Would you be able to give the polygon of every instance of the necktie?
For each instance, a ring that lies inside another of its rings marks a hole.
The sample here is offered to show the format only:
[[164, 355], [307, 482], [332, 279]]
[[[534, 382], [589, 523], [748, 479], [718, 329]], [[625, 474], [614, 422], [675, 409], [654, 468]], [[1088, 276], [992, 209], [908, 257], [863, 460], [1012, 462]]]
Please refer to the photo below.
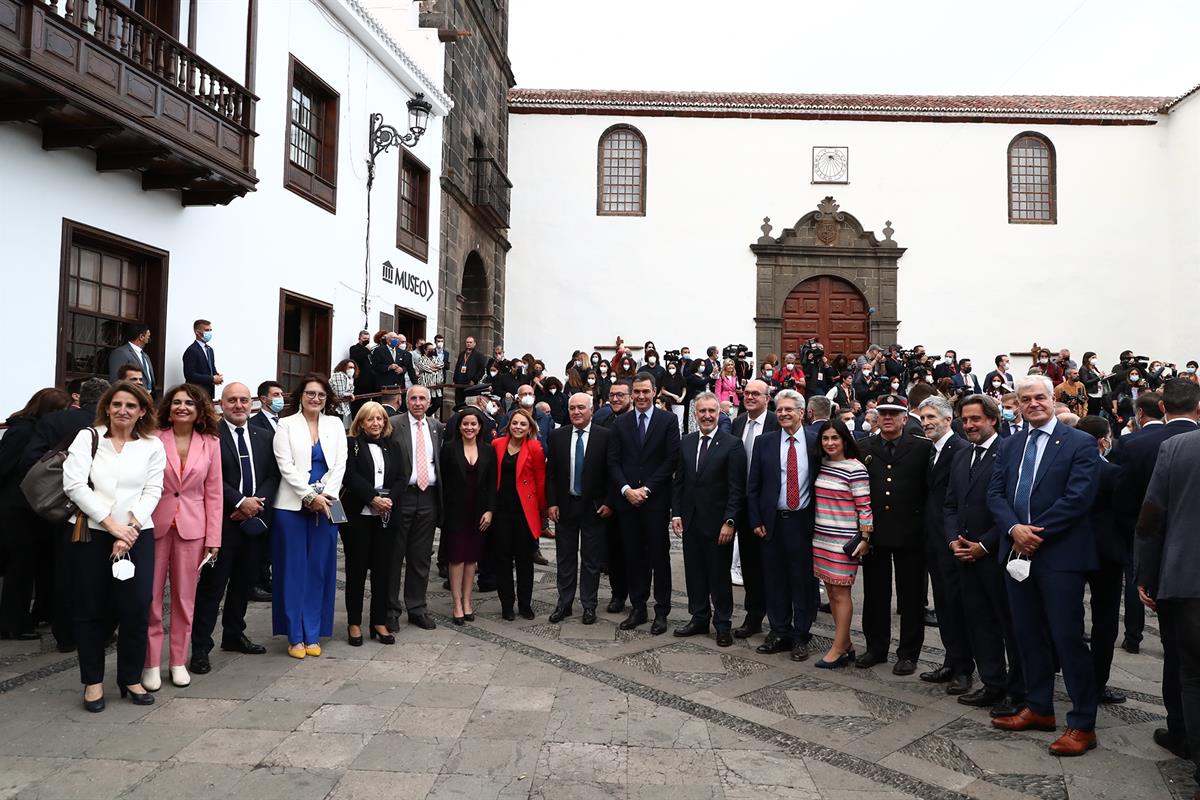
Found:
[[787, 458], [787, 505], [790, 510], [798, 510], [800, 498], [798, 470], [798, 459], [796, 451], [794, 436], [788, 436], [789, 448]]
[[241, 470], [241, 489], [243, 497], [253, 497], [253, 479], [251, 458], [244, 434], [244, 428], [239, 426], [236, 430], [237, 438], [237, 445]]
[[423, 420], [417, 420], [416, 425], [416, 472], [417, 476], [416, 483], [419, 489], [423, 491], [427, 489], [429, 484], [428, 467], [428, 459], [423, 431]]
[[1035, 429], [1030, 431], [1021, 465], [1021, 471], [1016, 490], [1014, 509], [1019, 520], [1026, 524], [1031, 524], [1031, 513], [1030, 506], [1032, 490], [1036, 475], [1037, 444], [1044, 431]]
[[755, 440], [754, 433], [754, 426], [757, 425], [757, 421], [747, 419], [746, 430], [744, 440], [744, 447], [747, 458], [747, 474], [749, 474], [752, 453]]
[[706, 435], [702, 437], [701, 444], [698, 454], [697, 465], [697, 471], [701, 470], [709, 448], [710, 436]]
[[210, 369], [210, 374], [215, 374], [215, 366], [212, 349], [205, 343], [204, 348], [206, 356]]
[[976, 468], [986, 453], [986, 448], [981, 445], [976, 445], [974, 449], [969, 469], [969, 477], [973, 477]]
[[938, 458], [939, 453], [936, 447], [931, 448], [929, 459], [929, 468], [932, 470], [936, 463]]
[[572, 479], [571, 494], [575, 496], [581, 496], [581, 490], [583, 478], [584, 462], [585, 453], [584, 430], [576, 430], [577, 438], [575, 449], [574, 467]]
[[895, 445], [894, 441], [885, 441], [885, 448], [887, 452], [889, 459], [894, 458], [895, 452]]
[[639, 438], [641, 443], [644, 443], [647, 431], [647, 416], [644, 412], [639, 412]]
[[153, 388], [154, 380], [153, 371], [148, 357], [144, 351], [141, 353], [141, 357], [144, 367], [143, 376], [145, 387], [148, 391]]

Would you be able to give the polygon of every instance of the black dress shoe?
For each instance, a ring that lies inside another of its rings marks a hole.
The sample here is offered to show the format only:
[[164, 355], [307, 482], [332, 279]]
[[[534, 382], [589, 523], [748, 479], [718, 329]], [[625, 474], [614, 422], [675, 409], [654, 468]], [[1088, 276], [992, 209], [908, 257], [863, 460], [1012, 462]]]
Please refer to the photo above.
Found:
[[802, 642], [798, 642], [793, 645], [790, 654], [790, 659], [795, 662], [800, 662], [806, 660], [809, 656], [807, 644]]
[[597, 618], [595, 609], [584, 609], [581, 620], [582, 624], [587, 625], [595, 624]]
[[204, 653], [193, 653], [188, 666], [189, 671], [196, 674], [208, 674], [211, 670], [211, 663], [208, 655]]
[[989, 711], [990, 717], [998, 717], [1013, 716], [1019, 713], [1024, 706], [1024, 702], [1011, 696], [1006, 695], [1003, 699], [994, 705]]
[[452, 621], [455, 626], [461, 626], [465, 625], [465, 621], [464, 617], [458, 616], [453, 616]]
[[1131, 654], [1140, 654], [1140, 643], [1128, 639], [1124, 639], [1121, 645], [1121, 649]]
[[409, 623], [425, 630], [432, 630], [437, 627], [436, 622], [426, 614], [420, 614], [418, 615], [410, 615], [408, 619]]
[[450, 583], [449, 579], [447, 579], [443, 581], [442, 586], [443, 590], [450, 591]]
[[260, 586], [254, 586], [248, 595], [248, 600], [256, 602], [272, 602], [272, 593]]
[[488, 593], [495, 592], [497, 589], [495, 582], [488, 580], [480, 580], [477, 584], [476, 591], [480, 593]]
[[673, 635], [677, 637], [689, 637], [702, 634], [706, 634], [710, 631], [708, 622], [700, 622], [693, 619], [674, 630]]
[[666, 632], [668, 628], [668, 622], [666, 617], [656, 616], [653, 621], [650, 628], [650, 633], [656, 636]]
[[514, 621], [516, 618], [516, 613], [511, 609], [504, 609], [501, 614], [502, 618], [506, 621]]
[[947, 694], [952, 696], [965, 694], [970, 690], [973, 683], [972, 675], [959, 674], [953, 677], [949, 683], [946, 690]]
[[792, 643], [790, 639], [777, 636], [769, 633], [763, 643], [756, 648], [756, 652], [763, 654], [773, 654], [788, 651], [792, 649]]
[[716, 644], [720, 647], [730, 647], [733, 643], [733, 636], [728, 628], [718, 629], [716, 633]]
[[635, 609], [618, 625], [621, 630], [631, 630], [636, 628], [640, 625], [646, 623], [648, 618], [647, 613], [644, 609], [639, 610]]
[[71, 641], [56, 640], [56, 648], [58, 653], [68, 653], [75, 652], [77, 648], [75, 643]]
[[938, 627], [938, 619], [936, 609], [925, 609], [923, 619], [925, 627]]
[[83, 706], [85, 710], [91, 713], [96, 713], [103, 712], [106, 707], [105, 699], [102, 694], [100, 698], [91, 701], [83, 700]]
[[732, 635], [736, 638], [741, 639], [745, 639], [762, 632], [762, 626], [761, 621], [757, 623], [752, 623], [751, 619], [746, 619], [743, 624], [732, 631]]
[[394, 645], [396, 640], [394, 635], [390, 632], [383, 634], [379, 633], [373, 626], [370, 630], [370, 640], [377, 640], [382, 645]]
[[818, 605], [818, 611], [822, 613], [831, 613], [831, 607], [830, 603], [826, 602]]
[[905, 676], [913, 674], [916, 670], [916, 666], [915, 662], [909, 659], [899, 659], [892, 669], [893, 674], [899, 676]]
[[237, 640], [223, 640], [221, 646], [222, 650], [247, 654], [263, 654], [267, 651], [265, 647], [252, 641], [246, 636], [243, 633]]
[[1121, 704], [1126, 702], [1127, 698], [1125, 694], [1106, 686], [1100, 691], [1098, 699], [1100, 704]]
[[0, 631], [0, 640], [32, 641], [42, 639], [41, 634], [35, 631], [24, 631], [18, 632]]
[[1178, 742], [1166, 728], [1158, 728], [1153, 731], [1153, 739], [1156, 744], [1170, 752], [1181, 759], [1190, 760], [1190, 750], [1185, 743]]
[[532, 608], [527, 607], [519, 610], [519, 614], [523, 619], [530, 620], [534, 620], [536, 616], [532, 609]]
[[948, 666], [941, 666], [934, 670], [921, 673], [919, 677], [921, 681], [935, 684], [949, 682], [953, 676], [953, 670]]
[[155, 701], [155, 697], [149, 692], [134, 692], [126, 686], [120, 686], [120, 694], [122, 698], [128, 696], [131, 702], [135, 705], [152, 705]]
[[621, 613], [625, 607], [625, 603], [614, 598], [610, 600], [610, 601], [606, 607], [606, 612], [612, 614]]
[[549, 561], [544, 555], [543, 556], [539, 548], [534, 554], [532, 560], [534, 564], [544, 566], [549, 566]]
[[984, 686], [972, 692], [966, 693], [958, 697], [957, 702], [964, 705], [968, 706], [981, 708], [995, 705], [1004, 700], [1005, 696], [1003, 691], [992, 690]]
[[549, 615], [548, 620], [551, 623], [559, 623], [564, 619], [573, 615], [573, 609], [570, 607], [558, 607]]
[[882, 655], [866, 651], [862, 655], [857, 657], [855, 661], [855, 667], [862, 669], [870, 668], [878, 664], [887, 662], [886, 655]]

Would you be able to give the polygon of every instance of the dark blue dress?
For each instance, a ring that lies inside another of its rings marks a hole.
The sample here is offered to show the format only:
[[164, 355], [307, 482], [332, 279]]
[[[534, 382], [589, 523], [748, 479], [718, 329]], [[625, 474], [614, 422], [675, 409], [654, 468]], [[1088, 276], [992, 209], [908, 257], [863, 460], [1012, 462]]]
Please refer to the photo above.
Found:
[[[326, 515], [305, 510], [295, 511], [276, 508], [271, 539], [273, 579], [273, 635], [287, 635], [289, 644], [317, 644], [320, 637], [330, 637], [332, 632], [336, 583], [336, 556], [337, 528]], [[309, 482], [316, 483], [328, 472], [328, 465], [319, 441], [313, 446]]]

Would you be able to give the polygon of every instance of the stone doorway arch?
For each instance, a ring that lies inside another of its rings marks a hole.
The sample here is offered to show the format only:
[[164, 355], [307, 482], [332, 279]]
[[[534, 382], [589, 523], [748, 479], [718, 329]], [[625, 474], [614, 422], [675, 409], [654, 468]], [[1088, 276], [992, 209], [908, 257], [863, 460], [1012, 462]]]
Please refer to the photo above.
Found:
[[[784, 342], [784, 305], [792, 291], [809, 279], [825, 276], [838, 279], [856, 289], [866, 301], [868, 314], [867, 333], [870, 341], [885, 346], [896, 341], [898, 326], [896, 296], [898, 261], [906, 251], [891, 239], [894, 232], [889, 221], [885, 222], [882, 241], [871, 231], [867, 231], [853, 215], [841, 211], [834, 198], [826, 196], [818, 205], [817, 209], [805, 215], [792, 227], [773, 238], [769, 217], [764, 219], [761, 237], [749, 247], [756, 256], [756, 353], [781, 353]], [[818, 313], [829, 314], [829, 309], [817, 309]]]
[[471, 251], [466, 258], [462, 271], [460, 324], [458, 334], [458, 345], [460, 350], [467, 336], [475, 337], [478, 349], [490, 356], [495, 332], [493, 306], [491, 302], [491, 289], [487, 270], [478, 251]]

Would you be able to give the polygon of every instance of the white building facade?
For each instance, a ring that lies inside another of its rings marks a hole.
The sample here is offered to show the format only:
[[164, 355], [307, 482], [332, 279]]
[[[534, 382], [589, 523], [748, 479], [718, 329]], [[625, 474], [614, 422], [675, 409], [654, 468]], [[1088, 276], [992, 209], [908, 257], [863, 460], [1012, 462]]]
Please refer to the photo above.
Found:
[[[160, 388], [182, 380], [181, 352], [193, 341], [193, 319], [212, 320], [217, 367], [229, 382], [291, 381], [307, 371], [328, 373], [363, 329], [395, 328], [414, 336], [432, 336], [437, 326], [441, 122], [454, 105], [442, 90], [443, 52], [435, 31], [418, 28], [417, 6], [386, 3], [387, 29], [357, 0], [198, 0], [195, 19], [188, 19], [188, 3], [149, 4], [102, 0], [52, 6], [31, 0], [3, 0], [14, 11], [18, 26], [0, 32], [0, 114], [13, 124], [0, 125], [0, 258], [8, 287], [0, 317], [0, 337], [22, 344], [7, 363], [15, 377], [0, 386], [0, 406], [15, 410], [39, 387], [108, 371], [106, 356], [126, 323], [145, 322], [152, 327], [151, 354]], [[405, 134], [409, 126], [408, 102], [420, 94], [432, 106], [427, 128], [417, 144], [380, 153], [370, 203], [370, 253], [367, 261], [367, 179], [371, 114]], [[149, 21], [128, 7], [159, 15]]]
[[836, 352], [873, 342], [955, 349], [982, 366], [1001, 353], [1028, 353], [1031, 344], [1096, 351], [1106, 366], [1125, 348], [1181, 363], [1200, 354], [1200, 322], [1191, 301], [1200, 258], [1196, 227], [1200, 109], [1185, 98], [933, 97], [762, 95], [516, 89], [511, 93], [510, 177], [522, 189], [513, 198], [506, 331], [508, 352], [535, 351], [556, 369], [577, 349], [654, 340], [660, 350], [744, 343], [761, 355], [786, 351], [815, 335]]

